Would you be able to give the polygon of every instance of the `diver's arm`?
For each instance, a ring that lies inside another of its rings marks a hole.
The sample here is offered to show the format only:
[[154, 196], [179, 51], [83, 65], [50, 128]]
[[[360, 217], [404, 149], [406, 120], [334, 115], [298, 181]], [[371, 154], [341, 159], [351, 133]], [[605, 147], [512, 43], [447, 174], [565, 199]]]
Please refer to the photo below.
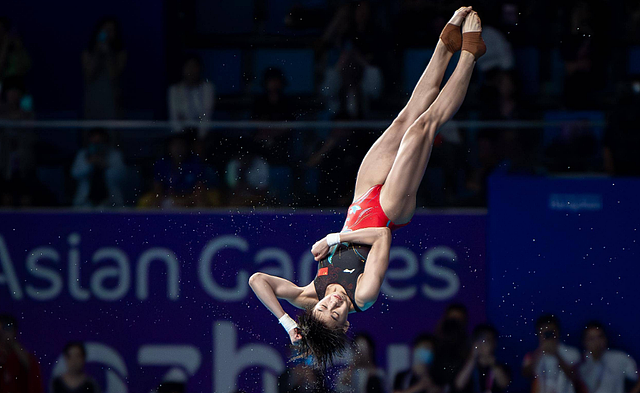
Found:
[[252, 275], [249, 280], [249, 285], [260, 300], [277, 318], [282, 317], [285, 313], [278, 299], [285, 299], [298, 308], [303, 308], [309, 304], [309, 299], [303, 296], [304, 289], [285, 279], [259, 272]]
[[254, 273], [249, 280], [249, 284], [262, 303], [266, 306], [285, 328], [293, 345], [301, 339], [297, 325], [284, 311], [278, 299], [280, 298], [285, 299], [298, 307], [303, 307], [311, 300], [303, 296], [304, 289], [285, 279], [263, 273]]
[[389, 255], [391, 243], [391, 232], [389, 228], [384, 227], [382, 228], [367, 228], [370, 229], [379, 229], [378, 235], [372, 245], [371, 249], [368, 254], [364, 271], [359, 281], [356, 291], [355, 297], [367, 307], [367, 304], [373, 303], [377, 298], [389, 264]]
[[325, 237], [314, 244], [311, 251], [316, 261], [318, 261], [327, 256], [332, 245], [331, 243], [331, 237], [338, 239], [333, 241], [353, 243], [368, 245], [372, 245], [381, 238], [388, 237], [390, 243], [391, 237], [389, 228], [385, 227], [370, 227], [348, 232], [330, 234]]

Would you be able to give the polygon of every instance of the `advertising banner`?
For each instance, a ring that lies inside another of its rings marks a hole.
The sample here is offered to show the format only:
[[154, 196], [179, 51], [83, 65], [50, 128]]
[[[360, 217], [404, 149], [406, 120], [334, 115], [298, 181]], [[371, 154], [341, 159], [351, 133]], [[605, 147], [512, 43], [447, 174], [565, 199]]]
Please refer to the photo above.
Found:
[[[298, 212], [263, 212], [207, 213], [193, 211], [169, 214], [142, 212], [82, 213], [66, 212], [0, 213], [0, 313], [10, 312], [18, 319], [21, 343], [39, 358], [45, 383], [65, 369], [61, 353], [66, 342], [83, 340], [88, 350], [87, 368], [107, 393], [149, 392], [164, 380], [188, 380], [187, 391], [227, 393], [240, 388], [250, 392], [277, 392], [276, 379], [287, 367], [288, 336], [247, 285], [250, 275], [257, 271], [278, 275], [303, 286], [311, 282], [318, 268], [309, 250], [314, 242], [342, 227], [344, 213]], [[394, 233], [389, 270], [378, 301], [365, 313], [349, 315], [353, 333], [368, 332], [376, 341], [378, 362], [389, 378], [410, 365], [410, 343], [419, 332], [432, 332], [446, 305], [452, 302], [462, 302], [469, 308], [471, 324], [484, 321], [486, 292], [485, 251], [485, 215], [417, 214], [410, 225]], [[286, 303], [285, 310], [293, 316], [297, 310]]]

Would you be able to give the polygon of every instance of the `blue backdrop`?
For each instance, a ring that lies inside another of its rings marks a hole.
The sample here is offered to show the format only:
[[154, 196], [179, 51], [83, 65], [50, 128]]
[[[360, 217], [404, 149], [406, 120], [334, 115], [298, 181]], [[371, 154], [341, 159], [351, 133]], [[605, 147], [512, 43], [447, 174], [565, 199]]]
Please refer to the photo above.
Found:
[[[494, 176], [490, 180], [488, 231], [488, 266], [490, 278], [487, 315], [503, 334], [501, 338], [504, 359], [519, 367], [524, 354], [537, 346], [534, 329], [535, 319], [543, 313], [554, 313], [560, 318], [565, 341], [572, 345], [579, 346], [582, 328], [588, 320], [597, 319], [606, 324], [612, 346], [628, 351], [637, 359], [640, 355], [640, 337], [637, 333], [640, 322], [638, 287], [640, 272], [638, 245], [639, 241], [640, 213], [638, 198], [640, 194], [640, 181], [629, 179], [595, 178], [591, 179], [506, 177]], [[525, 391], [525, 382], [520, 376], [520, 369], [515, 368], [513, 391]]]
[[[40, 358], [45, 380], [63, 369], [59, 353], [68, 340], [87, 341], [89, 369], [108, 392], [148, 392], [164, 378], [189, 378], [188, 391], [229, 393], [236, 384], [250, 391], [274, 392], [277, 375], [284, 370], [288, 337], [274, 318], [253, 295], [246, 282], [253, 271], [264, 271], [286, 277], [302, 285], [310, 282], [317, 269], [309, 251], [315, 240], [341, 228], [344, 214], [316, 213], [173, 214], [149, 213], [0, 213], [0, 312], [11, 312], [19, 318], [22, 343]], [[379, 364], [391, 376], [410, 364], [409, 342], [421, 331], [431, 331], [447, 303], [460, 300], [469, 306], [471, 324], [485, 320], [485, 215], [417, 215], [410, 226], [394, 234], [391, 263], [381, 296], [368, 312], [350, 317], [354, 332], [368, 331], [376, 341]]]

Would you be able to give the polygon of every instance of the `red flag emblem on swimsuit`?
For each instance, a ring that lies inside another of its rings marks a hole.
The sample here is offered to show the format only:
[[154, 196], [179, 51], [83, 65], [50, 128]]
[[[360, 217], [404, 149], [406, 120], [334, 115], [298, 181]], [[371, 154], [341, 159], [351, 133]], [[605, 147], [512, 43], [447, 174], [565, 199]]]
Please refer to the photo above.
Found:
[[323, 276], [328, 275], [328, 267], [325, 267], [318, 270], [317, 276]]

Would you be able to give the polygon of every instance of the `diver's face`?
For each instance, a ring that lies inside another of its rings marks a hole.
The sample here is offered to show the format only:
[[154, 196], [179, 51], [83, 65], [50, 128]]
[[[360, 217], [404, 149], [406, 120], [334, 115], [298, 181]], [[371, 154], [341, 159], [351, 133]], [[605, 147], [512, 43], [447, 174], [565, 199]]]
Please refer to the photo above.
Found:
[[318, 302], [314, 308], [314, 316], [323, 322], [326, 326], [331, 328], [342, 327], [346, 330], [348, 327], [349, 323], [347, 319], [349, 311], [349, 305], [345, 294], [332, 293], [326, 296]]

